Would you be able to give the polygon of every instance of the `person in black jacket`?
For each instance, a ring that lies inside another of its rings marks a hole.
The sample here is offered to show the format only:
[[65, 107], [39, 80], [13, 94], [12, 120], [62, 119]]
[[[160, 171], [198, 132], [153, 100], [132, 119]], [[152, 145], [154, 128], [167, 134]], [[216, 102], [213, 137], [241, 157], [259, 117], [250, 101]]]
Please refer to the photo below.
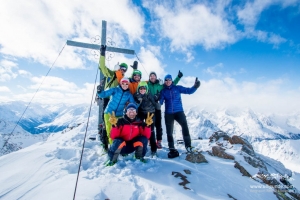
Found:
[[152, 94], [148, 92], [148, 86], [146, 82], [143, 81], [139, 83], [137, 90], [137, 92], [133, 95], [135, 100], [139, 105], [138, 110], [138, 116], [141, 120], [145, 120], [147, 117], [147, 115], [148, 113], [153, 114], [153, 122], [154, 122], [151, 126], [151, 134], [150, 141], [151, 151], [151, 155], [154, 156], [155, 155], [157, 151], [156, 138], [154, 129], [155, 117], [155, 106], [157, 105], [156, 102], [158, 100], [158, 96], [156, 97], [152, 95]]

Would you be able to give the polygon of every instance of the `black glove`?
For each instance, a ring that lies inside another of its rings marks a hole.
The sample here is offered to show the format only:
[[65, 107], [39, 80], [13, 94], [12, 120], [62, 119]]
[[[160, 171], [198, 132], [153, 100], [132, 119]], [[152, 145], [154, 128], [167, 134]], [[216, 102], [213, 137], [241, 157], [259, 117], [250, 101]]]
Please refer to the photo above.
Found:
[[199, 88], [200, 86], [200, 80], [199, 82], [198, 78], [196, 78], [194, 86], [195, 88]]
[[160, 93], [158, 93], [154, 95], [155, 102], [156, 100], [157, 102], [160, 98]]
[[105, 56], [106, 46], [107, 45], [101, 45], [100, 50], [100, 54], [101, 56]]
[[133, 65], [130, 65], [132, 68], [136, 70], [138, 67], [138, 62], [136, 61], [134, 61]]
[[103, 90], [102, 89], [101, 85], [98, 85], [97, 88], [97, 93], [99, 93]]
[[178, 76], [180, 79], [183, 75], [183, 74], [179, 69]]

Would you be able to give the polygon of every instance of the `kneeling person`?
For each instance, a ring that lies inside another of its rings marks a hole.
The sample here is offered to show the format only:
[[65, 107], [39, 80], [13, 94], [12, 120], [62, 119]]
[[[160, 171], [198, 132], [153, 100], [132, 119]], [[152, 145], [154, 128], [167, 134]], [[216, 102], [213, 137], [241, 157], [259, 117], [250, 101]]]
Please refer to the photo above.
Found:
[[137, 118], [137, 107], [135, 103], [131, 103], [127, 105], [126, 110], [124, 117], [117, 119], [115, 118], [114, 114], [110, 117], [110, 121], [113, 126], [111, 132], [111, 138], [114, 140], [108, 152], [109, 162], [105, 165], [109, 166], [114, 165], [117, 161], [119, 154], [127, 154], [135, 152], [135, 157], [140, 160], [144, 162], [144, 157], [147, 151], [148, 140], [151, 134], [151, 130], [150, 126], [153, 122], [152, 120], [152, 116], [150, 116], [146, 119], [146, 123]]

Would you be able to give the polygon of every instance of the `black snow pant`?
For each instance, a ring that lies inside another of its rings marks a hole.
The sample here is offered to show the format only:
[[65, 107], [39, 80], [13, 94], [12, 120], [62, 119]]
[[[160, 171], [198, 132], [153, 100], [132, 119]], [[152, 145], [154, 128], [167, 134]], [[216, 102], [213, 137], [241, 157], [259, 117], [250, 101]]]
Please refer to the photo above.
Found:
[[108, 98], [103, 98], [103, 106], [102, 104], [103, 108], [102, 117], [103, 123], [98, 125], [102, 127], [99, 127], [100, 140], [104, 146], [104, 147], [107, 151], [108, 147], [108, 140], [106, 131], [105, 127], [104, 118], [104, 111], [106, 108], [110, 99]]
[[165, 113], [165, 120], [167, 136], [168, 144], [169, 148], [175, 148], [174, 145], [173, 133], [174, 125], [174, 120], [176, 120], [180, 125], [182, 129], [182, 133], [184, 142], [186, 147], [190, 147], [191, 145], [191, 140], [187, 123], [186, 117], [183, 111], [179, 112], [178, 112], [171, 114]]
[[[155, 152], [157, 151], [156, 138], [154, 128], [154, 126], [156, 119], [155, 113], [153, 117], [152, 116], [153, 123], [151, 125], [151, 133], [150, 140], [151, 152]], [[140, 112], [139, 111], [138, 116], [143, 122], [147, 117], [147, 114], [142, 112]], [[151, 112], [150, 115], [152, 114]]]
[[159, 110], [155, 109], [155, 121], [156, 135], [156, 139], [158, 140], [162, 140], [163, 131], [162, 129], [162, 125], [161, 120], [162, 122], [161, 110]]

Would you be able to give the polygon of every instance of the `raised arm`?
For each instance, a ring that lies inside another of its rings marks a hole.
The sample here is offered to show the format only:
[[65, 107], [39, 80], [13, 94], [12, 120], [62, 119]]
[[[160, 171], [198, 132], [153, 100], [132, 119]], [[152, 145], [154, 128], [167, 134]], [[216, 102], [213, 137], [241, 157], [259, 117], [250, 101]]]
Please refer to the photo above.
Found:
[[99, 68], [105, 77], [112, 77], [114, 75], [114, 71], [111, 70], [105, 66], [105, 57], [106, 45], [101, 45], [100, 50]]
[[176, 85], [177, 85], [183, 75], [183, 73], [179, 70], [177, 77], [174, 79], [173, 84]]

